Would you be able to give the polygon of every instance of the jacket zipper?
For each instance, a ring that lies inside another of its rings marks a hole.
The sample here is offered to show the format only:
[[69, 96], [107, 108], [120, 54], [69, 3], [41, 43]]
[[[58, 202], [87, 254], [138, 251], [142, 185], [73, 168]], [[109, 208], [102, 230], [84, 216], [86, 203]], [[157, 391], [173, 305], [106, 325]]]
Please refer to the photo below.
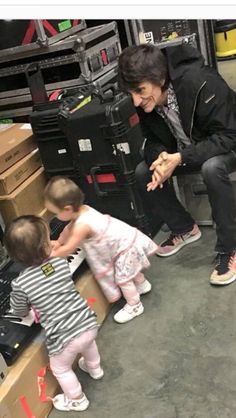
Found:
[[192, 142], [192, 133], [193, 123], [194, 115], [196, 107], [197, 99], [200, 92], [203, 87], [206, 83], [206, 82], [205, 80], [198, 90], [196, 95], [194, 105], [191, 119], [190, 132], [190, 139]]

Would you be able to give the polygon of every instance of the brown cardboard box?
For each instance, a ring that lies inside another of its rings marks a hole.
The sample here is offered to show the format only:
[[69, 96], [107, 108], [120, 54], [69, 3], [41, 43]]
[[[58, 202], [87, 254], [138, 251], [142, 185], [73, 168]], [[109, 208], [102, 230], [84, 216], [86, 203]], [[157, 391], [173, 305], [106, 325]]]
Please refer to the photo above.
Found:
[[[39, 399], [39, 394], [37, 380], [37, 376], [40, 369], [48, 364], [48, 357], [44, 342], [43, 334], [40, 334], [29, 347], [26, 348], [19, 359], [9, 368], [9, 372], [4, 382], [0, 387], [0, 418], [26, 418], [26, 414], [20, 401], [20, 396], [25, 396], [28, 405], [32, 413], [35, 418], [43, 418], [47, 417], [52, 407], [52, 402], [41, 402]], [[46, 389], [46, 395], [52, 397], [59, 392], [58, 384], [51, 372], [48, 372], [45, 377]]]
[[[37, 384], [37, 376], [40, 369], [48, 364], [48, 358], [43, 340], [43, 333], [41, 333], [28, 348], [25, 349], [14, 365], [9, 368], [9, 372], [4, 382], [0, 387], [0, 418], [27, 418], [22, 406], [19, 397], [23, 395], [26, 399], [28, 405], [32, 413], [35, 418], [47, 418], [52, 406], [52, 402], [40, 402]], [[88, 270], [76, 281], [76, 287], [84, 299], [95, 298], [96, 302], [92, 305], [92, 309], [97, 313], [98, 323], [101, 324], [108, 314], [111, 305], [106, 299], [94, 278], [90, 270]], [[50, 371], [46, 376], [46, 395], [52, 397], [60, 391], [56, 380]]]
[[106, 298], [103, 293], [101, 289], [93, 276], [92, 272], [88, 269], [77, 281], [75, 284], [76, 288], [80, 293], [83, 298], [87, 300], [87, 299], [92, 298], [96, 299], [95, 303], [92, 304], [91, 307], [97, 314], [97, 320], [100, 325], [103, 322], [107, 315], [111, 307], [111, 305]]
[[11, 123], [0, 123], [0, 132], [3, 132], [13, 126], [13, 124]]
[[36, 148], [36, 142], [31, 130], [30, 124], [23, 124], [18, 123], [9, 125], [4, 129], [0, 129], [0, 173], [6, 170], [15, 163]]
[[22, 215], [32, 214], [36, 215], [41, 212], [44, 208], [44, 190], [46, 183], [46, 178], [44, 173], [44, 169], [45, 168], [41, 167], [10, 194], [4, 196], [0, 196], [0, 210], [3, 220], [6, 226], [12, 219]]
[[45, 221], [49, 223], [52, 218], [56, 216], [53, 214], [45, 208], [37, 214], [37, 216], [42, 217]]
[[8, 169], [1, 174], [0, 175], [0, 196], [5, 195], [10, 193], [17, 187], [33, 173], [42, 166], [42, 163], [38, 149], [35, 149], [20, 160]]

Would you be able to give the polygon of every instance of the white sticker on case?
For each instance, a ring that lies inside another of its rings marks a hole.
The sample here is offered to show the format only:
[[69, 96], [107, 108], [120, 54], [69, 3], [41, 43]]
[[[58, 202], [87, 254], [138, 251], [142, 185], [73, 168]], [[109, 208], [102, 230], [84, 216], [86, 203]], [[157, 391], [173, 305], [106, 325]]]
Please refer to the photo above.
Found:
[[58, 150], [58, 154], [63, 154], [67, 153], [67, 151], [64, 147], [64, 149], [60, 149]]
[[90, 139], [79, 139], [78, 142], [79, 150], [82, 152], [92, 151], [92, 144]]

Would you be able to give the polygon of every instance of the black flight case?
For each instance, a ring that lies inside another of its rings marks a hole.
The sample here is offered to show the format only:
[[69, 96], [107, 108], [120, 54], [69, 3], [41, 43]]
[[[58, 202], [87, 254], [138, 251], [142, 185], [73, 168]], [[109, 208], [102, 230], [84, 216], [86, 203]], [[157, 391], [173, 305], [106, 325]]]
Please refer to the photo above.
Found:
[[102, 212], [106, 212], [140, 228], [144, 232], [150, 235], [150, 229], [147, 218], [144, 212], [142, 202], [137, 187], [135, 177], [135, 168], [141, 159], [140, 150], [143, 142], [143, 138], [137, 113], [129, 96], [116, 92], [114, 86], [106, 87], [106, 94], [100, 89], [84, 96], [84, 100], [73, 98], [65, 99], [61, 105], [58, 116], [60, 127], [69, 142], [75, 170], [80, 173], [82, 184], [88, 203]]

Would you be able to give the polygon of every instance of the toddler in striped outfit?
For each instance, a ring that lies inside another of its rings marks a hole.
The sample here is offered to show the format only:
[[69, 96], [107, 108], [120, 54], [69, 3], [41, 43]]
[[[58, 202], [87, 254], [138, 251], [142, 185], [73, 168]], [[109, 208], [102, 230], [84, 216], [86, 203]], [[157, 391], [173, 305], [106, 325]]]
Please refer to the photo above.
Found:
[[12, 281], [12, 290], [10, 298], [10, 304], [14, 314], [18, 316], [23, 316], [27, 315], [32, 305], [46, 334], [46, 343], [50, 360], [50, 367], [64, 392], [54, 397], [53, 402], [55, 408], [62, 411], [82, 411], [88, 409], [89, 401], [84, 393], [76, 375], [71, 367], [78, 354], [82, 355], [79, 361], [79, 367], [94, 379], [102, 379], [104, 372], [100, 365], [100, 357], [95, 340], [97, 333], [97, 326], [96, 315], [90, 308], [75, 288], [67, 261], [63, 258], [50, 256], [52, 250], [49, 227], [43, 219], [35, 216], [28, 215], [20, 217], [12, 221], [5, 231], [5, 242], [9, 255], [15, 260], [24, 264], [25, 268], [16, 279]]

